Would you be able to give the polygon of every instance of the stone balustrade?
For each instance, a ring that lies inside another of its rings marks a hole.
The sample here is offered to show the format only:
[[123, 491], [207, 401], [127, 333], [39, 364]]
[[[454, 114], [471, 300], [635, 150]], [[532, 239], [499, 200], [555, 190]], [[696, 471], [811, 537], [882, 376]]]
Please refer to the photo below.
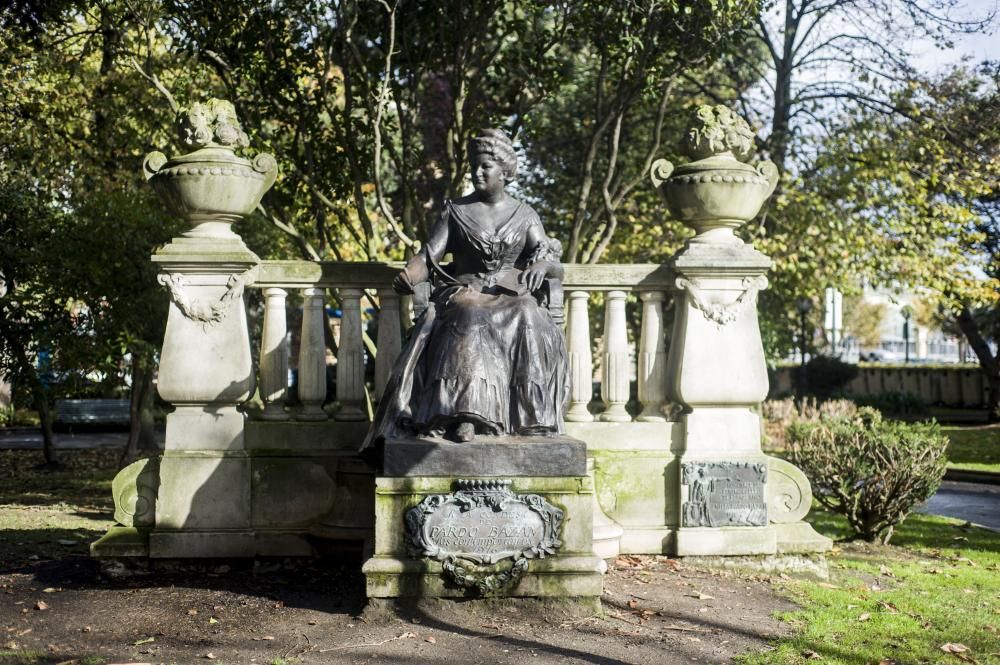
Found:
[[[371, 554], [376, 516], [376, 470], [357, 453], [369, 429], [370, 407], [383, 394], [411, 317], [409, 305], [389, 288], [402, 264], [260, 260], [229, 227], [254, 209], [279, 172], [274, 157], [262, 153], [251, 161], [235, 156], [233, 145], [242, 134], [231, 103], [214, 100], [193, 106], [182, 119], [185, 136], [196, 136], [195, 151], [169, 159], [157, 151], [147, 156], [142, 170], [168, 206], [191, 227], [152, 255], [171, 300], [160, 362], [158, 392], [170, 406], [163, 455], [128, 466], [115, 480], [116, 526], [91, 547], [97, 557], [203, 558], [313, 555], [319, 542], [361, 541]], [[767, 395], [768, 381], [755, 304], [772, 261], [732, 233], [755, 216], [777, 183], [778, 169], [771, 163], [745, 164], [754, 136], [748, 125], [723, 107], [702, 107], [688, 139], [691, 162], [676, 168], [664, 159], [654, 163], [650, 176], [674, 215], [697, 232], [681, 251], [663, 265], [566, 265], [562, 286], [571, 381], [565, 433], [586, 443], [594, 489], [593, 552], [611, 558], [618, 552], [688, 555], [745, 555], [827, 551], [831, 544], [802, 520], [812, 500], [807, 478], [790, 464], [762, 454], [756, 405]], [[289, 299], [301, 304], [296, 405], [289, 404]], [[263, 293], [264, 313], [256, 373], [244, 295], [247, 288]], [[342, 312], [336, 351], [336, 395], [327, 395], [329, 332], [325, 308], [335, 301]], [[602, 294], [604, 317], [600, 348], [593, 348], [591, 294]], [[627, 300], [631, 292], [640, 308], [637, 348], [629, 347]], [[365, 339], [365, 300], [378, 310], [376, 341]], [[594, 359], [599, 363], [602, 407], [592, 408]], [[666, 344], [663, 312], [669, 298], [674, 307], [670, 349]], [[632, 377], [637, 381], [639, 408], [634, 418], [629, 406]], [[366, 386], [366, 357], [374, 360], [372, 392]], [[684, 407], [671, 419], [667, 400]], [[246, 408], [256, 393], [263, 408]]]
[[[378, 305], [373, 400], [382, 396], [392, 366], [402, 347], [402, 333], [411, 323], [408, 310], [389, 286], [402, 264], [289, 261], [263, 261], [253, 287], [264, 291], [263, 330], [260, 347], [260, 397], [265, 407], [260, 417], [266, 420], [328, 420], [320, 405], [334, 396], [338, 405], [331, 418], [336, 421], [367, 421], [366, 407], [362, 300]], [[665, 422], [666, 376], [667, 358], [662, 310], [671, 284], [668, 267], [654, 264], [599, 266], [568, 264], [562, 284], [567, 307], [566, 337], [571, 366], [571, 397], [566, 419], [571, 422], [631, 422], [634, 418], [626, 411], [631, 381], [637, 379], [641, 409], [638, 421]], [[289, 352], [286, 306], [288, 293], [299, 290], [303, 304], [299, 355], [297, 360], [299, 408], [287, 409]], [[337, 396], [326, 395], [326, 358], [324, 293], [335, 292], [341, 313], [336, 375]], [[641, 303], [641, 336], [634, 354], [629, 346], [625, 306], [628, 293], [636, 293]], [[592, 349], [590, 294], [597, 292], [604, 294], [603, 344], [601, 349]], [[590, 411], [595, 353], [600, 362], [603, 409], [595, 416]]]

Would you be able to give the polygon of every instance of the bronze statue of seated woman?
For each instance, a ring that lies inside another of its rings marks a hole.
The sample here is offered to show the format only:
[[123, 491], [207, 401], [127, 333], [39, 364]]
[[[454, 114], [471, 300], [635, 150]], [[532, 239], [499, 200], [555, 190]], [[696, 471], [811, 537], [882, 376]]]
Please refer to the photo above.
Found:
[[[424, 247], [396, 278], [392, 286], [401, 294], [412, 293], [418, 284], [433, 282], [430, 297], [394, 367], [363, 448], [393, 439], [424, 436], [445, 437], [465, 443], [478, 435], [537, 435], [563, 432], [563, 414], [569, 392], [566, 347], [561, 329], [548, 310], [538, 303], [546, 279], [561, 279], [560, 244], [547, 238], [536, 211], [505, 192], [505, 186], [516, 174], [517, 158], [509, 138], [501, 130], [484, 129], [469, 143], [474, 193], [448, 202]], [[445, 268], [439, 263], [450, 252], [454, 261]]]

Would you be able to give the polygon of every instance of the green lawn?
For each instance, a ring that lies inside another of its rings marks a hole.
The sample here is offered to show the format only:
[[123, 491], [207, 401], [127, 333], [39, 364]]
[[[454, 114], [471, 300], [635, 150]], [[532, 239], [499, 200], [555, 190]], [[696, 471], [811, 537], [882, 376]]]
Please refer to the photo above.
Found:
[[20, 451], [0, 451], [0, 570], [21, 565], [32, 557], [43, 559], [59, 558], [68, 554], [86, 555], [89, 551], [89, 543], [98, 538], [113, 524], [113, 507], [111, 481], [117, 470], [117, 458], [121, 451], [113, 450], [64, 451], [60, 457], [66, 465], [65, 470], [43, 474], [33, 467], [43, 461], [40, 453], [27, 453]]
[[959, 469], [1000, 472], [1000, 424], [995, 423], [990, 425], [970, 426], [946, 426], [942, 428], [951, 440], [948, 450], [949, 467]]
[[[832, 578], [829, 583], [788, 580], [783, 590], [805, 608], [781, 617], [799, 629], [798, 636], [779, 642], [772, 651], [740, 659], [746, 665], [784, 665], [816, 662], [844, 665], [896, 665], [977, 663], [981, 665], [1000, 665], [1000, 533], [969, 526], [953, 519], [914, 514], [899, 528], [889, 547], [860, 543], [841, 543], [829, 557]], [[846, 522], [817, 508], [809, 519], [820, 532], [835, 538], [847, 536]]]

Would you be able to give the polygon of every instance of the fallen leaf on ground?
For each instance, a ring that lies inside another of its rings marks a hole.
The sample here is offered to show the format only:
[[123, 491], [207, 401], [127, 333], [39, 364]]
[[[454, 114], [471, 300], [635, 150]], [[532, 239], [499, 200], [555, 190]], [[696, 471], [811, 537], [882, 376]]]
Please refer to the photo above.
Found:
[[43, 588], [43, 593], [54, 593], [62, 590], [58, 588], [49, 587], [44, 589]]
[[436, 639], [432, 636], [428, 636], [424, 638], [425, 641], [431, 644], [435, 644], [436, 643]]
[[864, 622], [869, 620], [871, 616], [870, 613], [863, 613], [856, 619], [860, 622]]
[[209, 652], [210, 653], [206, 653], [203, 657], [206, 659], [216, 659], [216, 657], [213, 653]]
[[187, 615], [193, 616], [198, 614], [198, 610], [193, 608], [187, 610]]
[[214, 624], [219, 623], [219, 620], [214, 617], [210, 617], [208, 621], [209, 624]]
[[891, 614], [898, 613], [898, 608], [891, 603], [884, 601], [879, 601], [878, 604], [881, 608]]
[[37, 600], [34, 606], [36, 610], [42, 611], [47, 610], [49, 609], [49, 605], [43, 601], [38, 601]]
[[[687, 596], [695, 598], [701, 600], [705, 600], [714, 599], [714, 597], [699, 591], [695, 591]], [[631, 602], [630, 605], [631, 607]]]
[[962, 644], [958, 643], [945, 643], [938, 648], [946, 653], [957, 654], [964, 653], [970, 651], [968, 647]]
[[150, 637], [142, 639], [132, 642], [133, 646], [138, 646], [144, 644], [151, 643], [155, 641], [155, 637]]
[[822, 656], [818, 653], [814, 651], [810, 650], [806, 650], [801, 653], [806, 659], [813, 660], [822, 660]]

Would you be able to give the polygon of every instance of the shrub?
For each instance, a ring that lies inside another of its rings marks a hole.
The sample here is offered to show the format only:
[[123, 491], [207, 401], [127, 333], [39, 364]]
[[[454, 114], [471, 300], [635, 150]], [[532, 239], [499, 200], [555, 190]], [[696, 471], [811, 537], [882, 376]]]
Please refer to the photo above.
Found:
[[13, 424], [15, 413], [15, 408], [11, 405], [8, 406], [0, 405], [0, 427], [6, 427]]
[[927, 405], [920, 396], [909, 392], [890, 391], [890, 392], [854, 396], [853, 400], [860, 406], [872, 407], [887, 415], [924, 415], [928, 413]]
[[783, 450], [786, 446], [786, 432], [791, 423], [816, 421], [823, 417], [851, 416], [857, 412], [857, 405], [851, 400], [837, 399], [820, 402], [813, 398], [807, 398], [799, 403], [789, 397], [785, 399], [765, 401], [761, 406], [764, 423], [765, 446], [772, 450]]
[[[857, 365], [845, 362], [832, 356], [817, 355], [808, 361], [805, 366], [807, 392], [822, 399], [829, 398], [835, 395], [843, 393], [847, 385], [858, 376], [859, 370]], [[803, 369], [796, 367], [796, 378]]]
[[915, 506], [931, 497], [937, 491], [945, 472], [947, 439], [936, 423], [903, 423], [883, 420], [879, 412], [870, 408], [862, 408], [852, 416], [822, 418], [818, 421], [792, 423], [787, 432], [792, 461], [810, 478], [816, 499], [827, 508], [844, 516], [861, 539], [887, 544], [895, 526], [901, 523]]

